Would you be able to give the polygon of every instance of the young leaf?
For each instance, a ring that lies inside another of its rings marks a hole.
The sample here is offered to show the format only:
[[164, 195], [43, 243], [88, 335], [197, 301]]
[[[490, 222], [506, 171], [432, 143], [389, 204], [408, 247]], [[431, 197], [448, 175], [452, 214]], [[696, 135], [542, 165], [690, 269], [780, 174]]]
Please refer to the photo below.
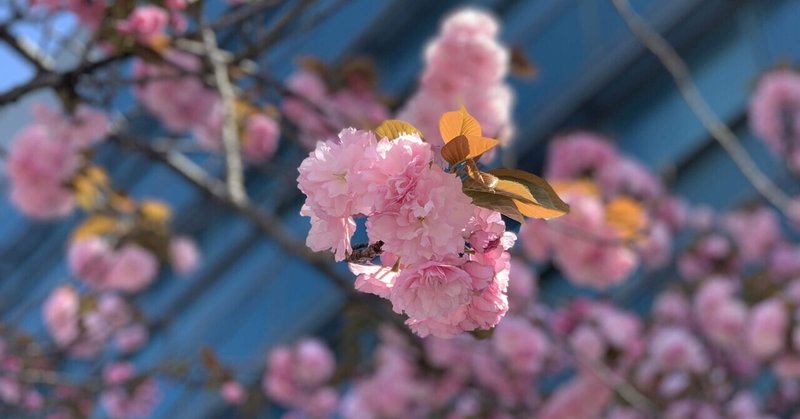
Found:
[[108, 234], [114, 231], [117, 226], [116, 220], [112, 217], [100, 215], [96, 215], [88, 218], [73, 231], [71, 241], [79, 241], [94, 236], [99, 236]]
[[109, 182], [107, 174], [103, 169], [91, 165], [84, 168], [72, 181], [72, 187], [76, 201], [80, 207], [88, 211], [95, 209], [95, 207], [102, 204], [105, 194], [109, 188]]
[[622, 238], [628, 240], [638, 238], [647, 227], [647, 217], [640, 203], [628, 197], [616, 197], [606, 204], [606, 211], [605, 215], [606, 221], [615, 227], [619, 232]]
[[459, 135], [448, 142], [443, 146], [440, 152], [443, 158], [452, 166], [460, 163], [466, 160], [478, 158], [484, 153], [490, 150], [500, 143], [496, 140], [480, 136], [464, 135]]
[[397, 138], [404, 134], [418, 135], [422, 139], [422, 133], [415, 127], [411, 124], [407, 122], [399, 120], [386, 120], [379, 125], [374, 131], [379, 140], [385, 138], [392, 140]]
[[510, 61], [510, 66], [511, 74], [522, 78], [531, 79], [537, 78], [538, 70], [535, 65], [526, 54], [523, 48], [519, 46], [515, 46], [511, 48]]
[[158, 224], [166, 223], [171, 216], [171, 210], [169, 206], [161, 202], [153, 200], [149, 200], [141, 203], [138, 209], [138, 211], [144, 220]]
[[480, 207], [496, 211], [518, 222], [523, 223], [524, 221], [524, 216], [517, 208], [517, 206], [512, 198], [490, 192], [486, 192], [472, 189], [464, 189], [463, 192], [473, 200], [473, 204]]
[[[522, 213], [530, 217], [539, 218], [551, 218], [560, 216], [569, 212], [569, 206], [562, 200], [548, 183], [543, 179], [530, 173], [519, 170], [502, 168], [488, 171], [502, 180], [512, 181], [514, 183], [512, 191], [518, 190], [518, 184], [529, 191], [531, 200], [526, 198], [525, 202], [518, 200], [515, 203], [518, 210]], [[505, 184], [511, 188], [513, 184]]]
[[440, 119], [439, 127], [443, 142], [446, 144], [461, 136], [467, 136], [482, 137], [482, 133], [480, 125], [476, 119], [469, 114], [463, 106], [457, 111], [445, 112]]

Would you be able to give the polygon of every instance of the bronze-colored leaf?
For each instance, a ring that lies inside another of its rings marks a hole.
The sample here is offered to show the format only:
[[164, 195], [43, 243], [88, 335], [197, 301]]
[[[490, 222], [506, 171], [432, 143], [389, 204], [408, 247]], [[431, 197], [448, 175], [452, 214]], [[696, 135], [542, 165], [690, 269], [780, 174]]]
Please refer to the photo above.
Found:
[[85, 167], [72, 179], [71, 184], [75, 199], [78, 205], [86, 211], [92, 211], [103, 205], [105, 201], [106, 194], [109, 190], [109, 182], [108, 177], [105, 171], [97, 166], [90, 165]]
[[566, 214], [564, 210], [550, 208], [533, 203], [516, 199], [513, 199], [515, 205], [519, 212], [528, 218], [547, 219], [556, 218]]
[[524, 216], [518, 209], [513, 199], [503, 195], [471, 189], [465, 189], [463, 192], [472, 199], [474, 205], [491, 210], [496, 211], [518, 222], [523, 223], [524, 221]]
[[641, 204], [633, 199], [625, 196], [621, 196], [613, 199], [606, 204], [605, 213], [606, 221], [617, 229], [622, 239], [628, 240], [635, 239], [641, 236], [646, 228], [648, 223], [646, 214]]
[[[524, 201], [520, 200], [514, 203], [518, 210], [529, 217], [540, 218], [551, 218], [560, 216], [569, 212], [569, 206], [563, 201], [549, 184], [543, 179], [535, 175], [521, 170], [500, 168], [488, 171], [502, 180], [509, 180], [525, 187], [530, 193], [530, 197], [526, 196]], [[517, 185], [513, 185], [513, 190], [518, 190]], [[510, 188], [512, 184], [507, 184]]]
[[72, 236], [72, 241], [79, 241], [94, 236], [102, 236], [114, 232], [117, 226], [116, 220], [112, 217], [101, 215], [96, 215], [88, 218], [73, 231]]
[[422, 138], [422, 133], [410, 123], [404, 121], [391, 119], [393, 120], [387, 120], [383, 122], [375, 129], [375, 133], [379, 140], [383, 138], [386, 138], [390, 140], [394, 140], [404, 134], [416, 135]]
[[457, 111], [445, 112], [440, 119], [439, 128], [442, 139], [445, 144], [450, 142], [460, 136], [469, 136], [482, 137], [482, 133], [480, 125], [476, 119], [469, 114], [463, 106]]
[[440, 152], [443, 158], [451, 165], [455, 165], [469, 159], [475, 159], [498, 145], [498, 141], [490, 138], [468, 135], [460, 135], [445, 144], [442, 148]]
[[140, 216], [146, 221], [159, 224], [166, 223], [171, 216], [171, 210], [168, 205], [158, 201], [152, 200], [148, 200], [141, 203], [138, 209]]

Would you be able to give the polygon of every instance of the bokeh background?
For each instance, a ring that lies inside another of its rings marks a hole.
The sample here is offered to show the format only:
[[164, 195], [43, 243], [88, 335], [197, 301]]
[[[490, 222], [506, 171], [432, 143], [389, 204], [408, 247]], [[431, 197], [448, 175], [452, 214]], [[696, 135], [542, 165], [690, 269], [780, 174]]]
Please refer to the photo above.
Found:
[[[318, 0], [288, 29], [299, 34], [283, 38], [267, 54], [272, 73], [282, 78], [296, 69], [295, 57], [308, 54], [333, 64], [361, 54], [372, 58], [378, 70], [380, 92], [400, 102], [414, 90], [423, 61], [422, 52], [444, 15], [465, 3], [494, 11], [501, 21], [501, 40], [522, 50], [534, 61], [538, 74], [533, 80], [511, 79], [518, 100], [514, 108], [517, 131], [511, 151], [504, 153], [524, 169], [540, 174], [548, 138], [574, 126], [599, 131], [614, 139], [622, 150], [660, 173], [674, 191], [694, 203], [704, 203], [721, 210], [755, 200], [757, 195], [687, 107], [661, 65], [634, 39], [609, 2], [594, 0], [491, 0], [471, 2], [386, 0]], [[155, 197], [171, 203], [177, 216], [176, 230], [196, 237], [205, 257], [201, 268], [186, 279], [163, 281], [136, 298], [157, 326], [147, 347], [135, 356], [139, 362], [194, 353], [204, 346], [212, 347], [219, 356], [252, 372], [240, 377], [253, 386], [258, 386], [266, 352], [270, 347], [304, 334], [316, 334], [334, 343], [342, 324], [337, 315], [343, 303], [343, 294], [315, 271], [267, 240], [247, 222], [215, 204], [173, 174], [142, 157], [113, 150], [114, 145], [104, 145], [99, 154], [100, 164], [112, 170], [113, 182], [136, 197]], [[687, 61], [698, 86], [720, 117], [732, 126], [760, 167], [789, 192], [798, 192], [785, 170], [748, 132], [745, 115], [748, 97], [759, 74], [781, 62], [800, 62], [800, 0], [640, 0], [631, 2], [653, 27], [666, 36]], [[80, 217], [52, 224], [29, 221], [4, 198], [0, 202], [0, 317], [44, 337], [39, 307], [49, 291], [68, 274], [64, 254], [67, 238]], [[250, 171], [246, 177], [253, 200], [280, 213], [299, 238], [305, 236], [309, 222], [298, 214], [302, 198], [297, 190], [285, 187], [297, 173]], [[164, 394], [155, 416], [176, 418], [221, 417], [228, 409], [215, 395], [173, 385], [161, 387]], [[636, 274], [623, 284], [607, 292], [609, 298], [640, 311], [647, 307], [653, 294], [674, 276], [667, 270]], [[540, 271], [543, 301], [563, 301], [591, 292], [570, 286], [554, 269]], [[28, 79], [32, 71], [0, 45], [0, 91]], [[5, 142], [25, 123], [29, 99], [0, 110], [0, 139]], [[299, 0], [289, 0], [264, 12], [263, 26], [275, 25]], [[295, 150], [277, 156], [288, 161], [299, 159]], [[220, 34], [222, 45], [234, 45], [238, 39]]]

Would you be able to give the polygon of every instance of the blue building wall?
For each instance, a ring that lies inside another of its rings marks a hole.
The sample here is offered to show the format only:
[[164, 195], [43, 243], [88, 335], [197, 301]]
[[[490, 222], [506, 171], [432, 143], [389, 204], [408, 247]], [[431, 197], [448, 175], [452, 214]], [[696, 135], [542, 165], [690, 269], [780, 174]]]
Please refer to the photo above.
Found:
[[[692, 201], [723, 209], [758, 198], [724, 152], [710, 138], [678, 94], [671, 80], [652, 57], [634, 40], [607, 0], [486, 0], [467, 3], [495, 10], [503, 22], [502, 39], [523, 48], [536, 64], [540, 73], [535, 81], [512, 80], [519, 99], [514, 112], [520, 128], [511, 154], [522, 168], [540, 172], [547, 139], [556, 131], [571, 127], [593, 128], [616, 138], [621, 149], [661, 172], [676, 170], [672, 188]], [[165, 200], [176, 207], [178, 231], [196, 236], [206, 256], [202, 268], [186, 279], [165, 277], [151, 290], [137, 298], [156, 328], [148, 346], [133, 359], [143, 366], [164, 359], [196, 359], [201, 347], [211, 346], [224, 361], [248, 367], [241, 378], [256, 387], [267, 348], [306, 333], [323, 332], [343, 303], [343, 295], [324, 278], [262, 236], [246, 221], [213, 204], [167, 170], [131, 153], [120, 154], [110, 146], [99, 157], [113, 169], [115, 184], [137, 196], [149, 196]], [[749, 89], [757, 75], [780, 60], [800, 62], [800, 0], [639, 0], [632, 3], [657, 29], [666, 34], [688, 61], [700, 89], [720, 116], [735, 128], [760, 166], [789, 189], [798, 189], [778, 162], [748, 133], [744, 116]], [[313, 22], [318, 12], [329, 16], [303, 36], [287, 37], [272, 48], [266, 63], [281, 78], [293, 70], [293, 57], [307, 53], [334, 62], [357, 53], [373, 56], [379, 69], [381, 90], [400, 98], [412, 91], [422, 65], [421, 51], [427, 39], [435, 34], [442, 16], [464, 2], [321, 0], [299, 22]], [[69, 276], [63, 257], [67, 236], [79, 217], [54, 225], [30, 223], [3, 200], [0, 212], [0, 315], [44, 337], [38, 308], [51, 288]], [[230, 413], [216, 395], [168, 383], [157, 416], [178, 418], [221, 417]], [[297, 237], [304, 237], [309, 223], [299, 216], [299, 195], [291, 204], [276, 209], [276, 195], [288, 192], [277, 189], [274, 176], [251, 171], [248, 186], [256, 202], [279, 211]], [[646, 304], [653, 290], [670, 279], [670, 271], [638, 274], [612, 292], [612, 297], [638, 308]], [[543, 277], [544, 297], [555, 302], [579, 293], [549, 269]], [[290, 1], [265, 13], [265, 26], [272, 24], [295, 3]], [[298, 154], [282, 153], [283, 161], [297, 161]]]

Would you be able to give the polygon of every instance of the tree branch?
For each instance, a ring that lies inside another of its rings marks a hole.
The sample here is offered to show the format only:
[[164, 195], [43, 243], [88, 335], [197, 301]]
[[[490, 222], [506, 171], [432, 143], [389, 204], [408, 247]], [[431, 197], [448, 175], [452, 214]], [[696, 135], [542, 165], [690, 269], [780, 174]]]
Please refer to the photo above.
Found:
[[227, 174], [226, 180], [230, 198], [236, 202], [245, 203], [247, 199], [243, 178], [243, 169], [241, 157], [237, 123], [235, 111], [235, 94], [228, 73], [226, 60], [218, 48], [214, 32], [210, 28], [206, 27], [202, 30], [203, 40], [207, 55], [212, 65], [216, 87], [220, 95], [223, 116], [222, 137], [225, 155]]
[[142, 140], [129, 134], [111, 133], [109, 139], [123, 147], [139, 152], [165, 165], [171, 170], [209, 195], [212, 199], [242, 215], [249, 220], [262, 232], [268, 236], [285, 251], [300, 258], [325, 276], [344, 292], [348, 301], [358, 304], [368, 309], [379, 318], [397, 326], [399, 330], [411, 339], [412, 344], [418, 344], [420, 340], [405, 326], [402, 318], [387, 308], [385, 304], [369, 295], [358, 292], [353, 287], [353, 281], [334, 268], [329, 257], [311, 250], [303, 243], [294, 239], [291, 232], [285, 228], [280, 218], [258, 207], [249, 201], [236, 201], [232, 199], [225, 184], [207, 173], [193, 162], [181, 154], [173, 151], [158, 150], [151, 147]]
[[16, 52], [24, 59], [35, 67], [37, 73], [41, 73], [51, 71], [48, 59], [33, 48], [20, 40], [10, 32], [7, 25], [0, 26], [0, 39]]
[[726, 151], [742, 173], [758, 192], [762, 196], [769, 202], [785, 214], [789, 213], [790, 198], [766, 175], [761, 171], [741, 144], [738, 138], [729, 127], [720, 120], [702, 96], [693, 81], [687, 66], [671, 45], [658, 33], [639, 15], [633, 9], [628, 0], [611, 0], [616, 9], [636, 38], [652, 53], [656, 56], [670, 74], [684, 99], [709, 133]]
[[74, 87], [78, 78], [91, 73], [112, 63], [130, 56], [130, 54], [126, 53], [117, 55], [110, 55], [95, 61], [86, 61], [71, 70], [59, 73], [48, 71], [39, 74], [29, 81], [14, 87], [0, 94], [0, 107], [18, 100], [23, 96], [27, 94], [43, 88]]
[[296, 5], [281, 16], [278, 19], [266, 34], [254, 42], [254, 44], [245, 50], [235, 55], [232, 61], [235, 64], [252, 57], [258, 54], [273, 44], [281, 35], [284, 29], [309, 6], [313, 3], [314, 0], [300, 0]]

